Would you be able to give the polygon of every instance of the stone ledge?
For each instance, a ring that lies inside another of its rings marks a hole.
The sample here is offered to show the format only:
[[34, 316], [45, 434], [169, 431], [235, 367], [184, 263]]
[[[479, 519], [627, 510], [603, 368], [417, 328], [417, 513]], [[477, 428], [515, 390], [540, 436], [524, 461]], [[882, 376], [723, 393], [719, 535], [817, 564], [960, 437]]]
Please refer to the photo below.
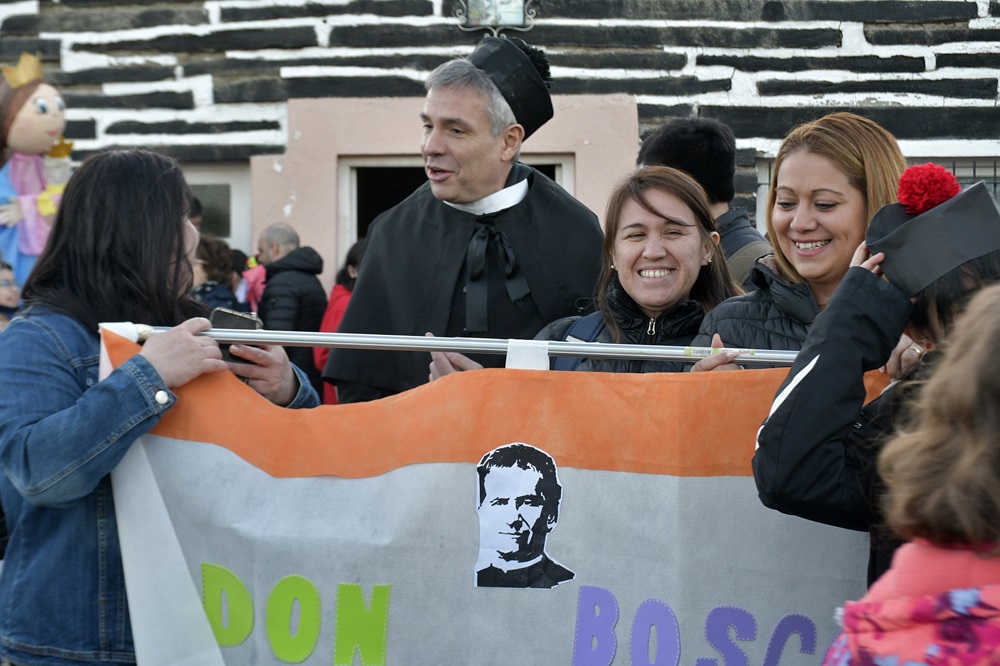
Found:
[[100, 32], [155, 27], [163, 25], [197, 25], [207, 23], [207, 14], [203, 9], [163, 8], [137, 10], [119, 7], [95, 10], [76, 9], [71, 11], [50, 11], [37, 15], [11, 17], [5, 21], [0, 29], [0, 34], [37, 34], [43, 32], [53, 33]]
[[[39, 4], [42, 12], [48, 12], [58, 8], [69, 7], [120, 7], [122, 2], [119, 0], [39, 0]], [[143, 5], [162, 4], [162, 0], [128, 0], [128, 4], [133, 5]]]
[[73, 50], [100, 53], [129, 52], [140, 53], [156, 52], [205, 53], [220, 53], [227, 50], [286, 49], [300, 48], [317, 45], [315, 30], [310, 27], [249, 30], [247, 29], [220, 30], [207, 35], [167, 35], [145, 40], [125, 40], [103, 43], [76, 43]]
[[1000, 122], [1000, 109], [993, 107], [855, 107], [801, 107], [785, 108], [765, 107], [759, 108], [741, 107], [702, 106], [701, 115], [715, 118], [729, 125], [738, 137], [756, 137], [781, 139], [795, 126], [838, 111], [850, 111], [873, 119], [901, 140], [931, 140], [942, 139], [995, 140]]
[[67, 140], [84, 139], [97, 139], [96, 126], [96, 121], [92, 119], [87, 120], [68, 120], [64, 134]]
[[183, 68], [185, 76], [205, 74], [230, 77], [235, 75], [246, 74], [257, 77], [264, 73], [278, 77], [278, 70], [282, 68], [308, 66], [345, 67], [364, 67], [393, 69], [404, 68], [430, 71], [449, 58], [448, 56], [429, 54], [406, 54], [404, 55], [359, 55], [299, 58], [283, 60], [265, 59], [205, 59], [184, 63]]
[[573, 47], [581, 43], [600, 44], [604, 47], [623, 47], [682, 46], [710, 48], [815, 48], [841, 45], [842, 35], [839, 30], [824, 28], [737, 28], [706, 26], [676, 26], [658, 27], [636, 26], [607, 26], [596, 24], [592, 26], [577, 26], [539, 25], [532, 31], [536, 36], [536, 43], [552, 46]]
[[732, 207], [747, 209], [748, 217], [751, 222], [756, 225], [756, 198], [754, 195], [756, 186], [751, 192], [742, 192], [737, 190], [736, 196], [732, 202], [730, 202]]
[[54, 39], [26, 38], [13, 37], [3, 37], [0, 41], [0, 62], [15, 64], [20, 56], [21, 52], [27, 52], [40, 55], [44, 63], [58, 62], [61, 54], [61, 41]]
[[94, 154], [114, 149], [141, 147], [170, 156], [183, 163], [192, 162], [229, 162], [246, 161], [251, 157], [258, 155], [276, 155], [283, 154], [285, 150], [284, 145], [247, 144], [239, 145], [145, 145], [141, 146], [112, 144], [97, 150], [74, 151], [73, 156], [74, 160], [81, 160]]
[[221, 22], [269, 20], [310, 17], [321, 17], [333, 15], [352, 15], [365, 14], [389, 17], [426, 16], [433, 16], [433, 3], [429, 0], [394, 0], [390, 2], [375, 0], [355, 0], [339, 5], [308, 4], [301, 6], [271, 6], [249, 7], [222, 7], [220, 14]]
[[736, 156], [736, 163], [738, 166], [751, 167], [756, 167], [757, 155], [756, 149], [749, 148], [751, 149], [738, 149]]
[[306, 79], [292, 79], [287, 82], [290, 97], [299, 98], [343, 97], [423, 97], [425, 93], [423, 83], [406, 78], [388, 76], [384, 77], [361, 77]]
[[915, 23], [949, 21], [967, 21], [978, 16], [978, 10], [974, 2], [956, 1], [934, 1], [864, 0], [845, 1], [841, 0], [801, 0], [797, 1], [769, 1], [764, 3], [761, 18], [767, 21], [847, 21], [871, 23]]
[[996, 99], [998, 92], [998, 78], [984, 78], [982, 79], [957, 79], [900, 81], [896, 80], [847, 81], [839, 82], [813, 81], [767, 80], [758, 82], [757, 86], [761, 96], [790, 95], [802, 95], [817, 96], [842, 93], [911, 93], [963, 99]]
[[859, 72], [923, 72], [926, 68], [925, 59], [921, 57], [897, 56], [882, 58], [875, 56], [815, 57], [799, 57], [781, 58], [739, 55], [703, 55], [697, 55], [696, 64], [700, 66], [729, 66], [741, 71], [755, 72], [768, 71], [798, 72], [816, 70], [841, 70]]
[[68, 72], [58, 70], [46, 72], [46, 79], [55, 86], [89, 85], [108, 83], [159, 81], [174, 78], [174, 68], [166, 66], [123, 66], [119, 67], [98, 68]]
[[734, 179], [735, 183], [735, 188], [737, 192], [755, 193], [757, 186], [756, 159], [756, 154], [751, 168], [737, 169]]
[[729, 91], [731, 87], [731, 79], [704, 80], [689, 76], [668, 77], [633, 79], [602, 79], [564, 78], [554, 82], [552, 88], [552, 94], [602, 94], [621, 93], [637, 95], [665, 95], [672, 96], [697, 94], [711, 92]]
[[644, 104], [638, 104], [638, 113], [640, 125], [640, 135], [643, 137], [658, 126], [670, 119], [676, 117], [685, 117], [695, 115], [693, 106], [688, 104], [668, 105]]
[[949, 26], [925, 26], [900, 28], [896, 27], [866, 26], [864, 30], [864, 35], [868, 42], [874, 45], [911, 45], [934, 46], [948, 43], [965, 42], [995, 42], [1000, 41], [1000, 29], [993, 28], [983, 29], [971, 29], [966, 26], [958, 28]]
[[[464, 45], [474, 47], [482, 37], [481, 33], [464, 33], [455, 25], [414, 26], [402, 25], [372, 25], [335, 27], [330, 31], [329, 41], [330, 47], [346, 47], [369, 48], [376, 44], [379, 48], [432, 47], [449, 48]], [[531, 41], [532, 44], [539, 44], [539, 41]]]
[[140, 110], [159, 108], [182, 110], [187, 110], [195, 108], [192, 92], [175, 92], [165, 91], [140, 94], [114, 95], [63, 91], [63, 96], [69, 108], [84, 109], [131, 109]]
[[[841, 45], [842, 35], [839, 30], [824, 28], [811, 29], [795, 28], [725, 28], [705, 26], [665, 27], [631, 26], [609, 26], [597, 24], [590, 26], [565, 26], [537, 23], [530, 34], [530, 43], [547, 48], [554, 47], [577, 48], [581, 44], [599, 44], [604, 48], [636, 48], [665, 46], [692, 46], [710, 48], [815, 48]], [[448, 26], [430, 26], [426, 27], [404, 26], [366, 25], [347, 28], [334, 28], [330, 35], [330, 46], [365, 48], [377, 43], [380, 47], [433, 46], [454, 46], [458, 39], [454, 33], [459, 28]]]
[[276, 77], [257, 78], [228, 82], [216, 82], [214, 86], [214, 101], [219, 104], [230, 103], [265, 102], [284, 101], [289, 98], [287, 82]]
[[124, 121], [111, 124], [104, 132], [109, 135], [132, 134], [219, 134], [266, 130], [277, 130], [281, 128], [280, 123], [273, 121], [242, 121], [207, 123], [176, 121], [146, 123], [137, 121]]
[[976, 53], [974, 54], [940, 54], [936, 56], [936, 64], [938, 69], [949, 67], [976, 68], [977, 69], [1000, 69], [1000, 54], [994, 53]]
[[959, 0], [910, 2], [883, 0], [787, 0], [781, 1], [759, 0], [702, 0], [698, 2], [687, 0], [544, 0], [539, 6], [538, 16], [546, 18], [601, 19], [609, 17], [637, 20], [675, 20], [760, 21], [813, 21], [822, 20], [868, 22], [918, 22], [972, 19], [977, 16], [976, 4]]
[[602, 49], [596, 52], [580, 51], [569, 53], [549, 53], [548, 57], [552, 66], [575, 68], [598, 69], [661, 70], [679, 70], [687, 65], [688, 56], [678, 53], [668, 53], [658, 49], [619, 49], [609, 50]]

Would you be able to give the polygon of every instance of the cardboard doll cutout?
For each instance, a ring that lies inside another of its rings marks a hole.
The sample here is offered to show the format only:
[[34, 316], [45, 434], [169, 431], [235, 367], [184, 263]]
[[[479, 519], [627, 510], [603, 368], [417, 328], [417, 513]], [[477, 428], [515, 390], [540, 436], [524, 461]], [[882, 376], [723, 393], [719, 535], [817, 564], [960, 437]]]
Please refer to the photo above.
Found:
[[69, 153], [73, 145], [65, 142], [62, 136], [66, 126], [65, 103], [55, 88], [44, 81], [40, 58], [23, 52], [16, 67], [4, 67], [0, 87], [0, 248], [4, 261], [12, 265], [18, 282], [23, 283], [44, 246], [69, 174]]

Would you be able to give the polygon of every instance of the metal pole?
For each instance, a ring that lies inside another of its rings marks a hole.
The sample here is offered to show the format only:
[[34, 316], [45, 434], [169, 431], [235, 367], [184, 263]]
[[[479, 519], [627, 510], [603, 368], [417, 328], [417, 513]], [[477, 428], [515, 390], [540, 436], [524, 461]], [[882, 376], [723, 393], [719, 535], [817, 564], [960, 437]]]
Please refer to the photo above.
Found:
[[[429, 351], [450, 351], [495, 354], [507, 354], [509, 340], [484, 338], [455, 338], [366, 334], [329, 333], [231, 329], [211, 329], [200, 334], [224, 343], [262, 344], [378, 350]], [[723, 351], [735, 351], [741, 354], [735, 361], [742, 365], [748, 364], [791, 365], [797, 355], [795, 351], [693, 347], [614, 344], [558, 341], [548, 341], [549, 356], [574, 356], [604, 359], [676, 360], [690, 362]], [[151, 333], [166, 332], [167, 327], [142, 327]]]

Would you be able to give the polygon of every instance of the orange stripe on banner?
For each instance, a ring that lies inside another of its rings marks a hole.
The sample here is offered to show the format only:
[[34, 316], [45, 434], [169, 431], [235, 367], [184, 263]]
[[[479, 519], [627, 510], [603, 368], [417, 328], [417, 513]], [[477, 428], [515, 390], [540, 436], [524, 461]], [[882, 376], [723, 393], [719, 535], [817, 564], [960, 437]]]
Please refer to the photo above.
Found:
[[[452, 462], [476, 463], [488, 450], [513, 441], [527, 442], [552, 454], [561, 467], [683, 476], [750, 476], [756, 434], [787, 369], [732, 372], [650, 374], [626, 374], [509, 370], [488, 370], [460, 373], [376, 402], [290, 410], [274, 406], [228, 372], [205, 375], [178, 390], [178, 401], [152, 432], [161, 436], [218, 444], [275, 477], [336, 476], [354, 478], [375, 476], [409, 464]], [[119, 365], [140, 349], [136, 344], [105, 331], [104, 340], [113, 365]], [[887, 383], [883, 375], [869, 373], [869, 396], [874, 397]]]

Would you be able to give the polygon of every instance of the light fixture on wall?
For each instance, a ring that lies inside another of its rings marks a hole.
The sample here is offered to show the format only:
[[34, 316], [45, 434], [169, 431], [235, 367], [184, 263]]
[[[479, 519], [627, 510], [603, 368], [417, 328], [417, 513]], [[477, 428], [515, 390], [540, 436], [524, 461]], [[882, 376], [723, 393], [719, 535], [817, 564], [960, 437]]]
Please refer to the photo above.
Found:
[[459, 19], [459, 28], [466, 31], [489, 30], [496, 36], [504, 29], [526, 31], [532, 28], [536, 10], [531, 6], [534, 0], [456, 0], [455, 16]]

